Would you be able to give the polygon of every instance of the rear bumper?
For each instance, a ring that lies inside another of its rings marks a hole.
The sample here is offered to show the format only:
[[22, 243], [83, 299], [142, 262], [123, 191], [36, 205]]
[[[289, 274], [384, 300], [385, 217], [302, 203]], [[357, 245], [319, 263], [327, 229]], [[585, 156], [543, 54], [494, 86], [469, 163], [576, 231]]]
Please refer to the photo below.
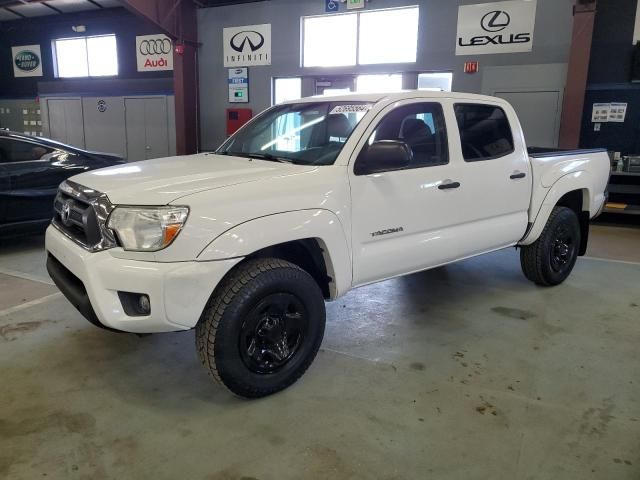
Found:
[[[51, 226], [46, 234], [47, 266], [50, 275], [65, 297], [94, 325], [114, 330], [137, 333], [151, 333], [187, 330], [195, 326], [212, 292], [228, 271], [238, 263], [240, 259], [205, 262], [181, 262], [171, 263], [149, 262], [117, 258], [109, 250], [90, 254]], [[129, 316], [125, 312], [117, 292], [130, 292], [148, 295], [151, 303], [151, 311], [149, 316]]]

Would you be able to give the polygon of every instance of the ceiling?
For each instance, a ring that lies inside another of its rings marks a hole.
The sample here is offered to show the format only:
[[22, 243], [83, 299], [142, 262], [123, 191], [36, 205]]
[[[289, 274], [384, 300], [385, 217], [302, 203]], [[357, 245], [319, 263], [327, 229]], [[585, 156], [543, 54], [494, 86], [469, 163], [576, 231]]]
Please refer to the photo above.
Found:
[[37, 1], [30, 1], [0, 0], [0, 21], [17, 20], [23, 18], [30, 18], [48, 15], [58, 15], [66, 13], [73, 13], [82, 11], [99, 10], [105, 8], [109, 8], [122, 6], [120, 0], [59, 0]]
[[[71, 13], [123, 6], [122, 0], [4, 0], [0, 0], [0, 22], [14, 20], [51, 15], [58, 15], [67, 13]], [[250, 3], [263, 0], [193, 0], [196, 5], [203, 8], [246, 3]]]

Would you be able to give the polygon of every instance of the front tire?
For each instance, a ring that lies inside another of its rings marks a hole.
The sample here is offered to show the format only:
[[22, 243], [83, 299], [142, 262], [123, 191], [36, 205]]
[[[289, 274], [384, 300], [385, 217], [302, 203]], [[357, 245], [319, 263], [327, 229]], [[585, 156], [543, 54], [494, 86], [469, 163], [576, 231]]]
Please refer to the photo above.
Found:
[[565, 281], [572, 271], [576, 263], [580, 248], [581, 240], [581, 232], [578, 218], [574, 211], [566, 207], [557, 207], [553, 210], [542, 233], [536, 242], [530, 245], [522, 247], [520, 256], [522, 269], [526, 277], [533, 282], [542, 286], [553, 286], [558, 285]]
[[314, 279], [305, 271], [293, 264], [280, 259], [268, 258], [250, 260], [242, 264], [226, 278], [213, 294], [196, 327], [196, 344], [200, 359], [211, 376], [236, 395], [251, 398], [263, 397], [285, 389], [299, 379], [314, 360], [323, 338], [326, 316], [323, 294]]

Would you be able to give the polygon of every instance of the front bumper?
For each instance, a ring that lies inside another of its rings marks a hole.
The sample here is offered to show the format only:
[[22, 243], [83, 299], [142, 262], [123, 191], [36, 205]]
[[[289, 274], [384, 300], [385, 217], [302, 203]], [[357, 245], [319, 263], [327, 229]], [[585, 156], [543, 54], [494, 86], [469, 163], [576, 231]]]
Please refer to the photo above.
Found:
[[[114, 330], [137, 333], [151, 333], [187, 330], [195, 327], [213, 290], [222, 279], [241, 259], [236, 259], [206, 262], [183, 262], [165, 263], [123, 259], [113, 256], [109, 250], [93, 253], [86, 251], [53, 227], [49, 227], [46, 236], [46, 248], [48, 256], [47, 268], [53, 280], [67, 298], [91, 323]], [[151, 303], [150, 316], [130, 316], [126, 314], [118, 294], [119, 291], [149, 295]]]

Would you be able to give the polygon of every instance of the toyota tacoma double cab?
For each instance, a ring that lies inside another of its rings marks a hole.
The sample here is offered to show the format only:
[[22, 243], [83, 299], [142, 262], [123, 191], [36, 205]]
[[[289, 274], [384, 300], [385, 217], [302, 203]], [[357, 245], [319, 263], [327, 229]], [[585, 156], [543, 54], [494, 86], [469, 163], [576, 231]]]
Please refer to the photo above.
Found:
[[476, 95], [418, 91], [389, 94], [358, 94], [336, 97], [316, 97], [280, 104], [259, 114], [214, 152], [127, 164], [84, 173], [61, 183], [55, 202], [55, 215], [46, 235], [47, 269], [60, 290], [91, 323], [110, 330], [139, 333], [196, 330], [196, 349], [209, 374], [238, 396], [260, 397], [282, 390], [296, 381], [313, 362], [324, 336], [326, 303], [357, 287], [509, 247], [518, 247], [525, 277], [542, 286], [555, 286], [566, 280], [588, 244], [589, 221], [603, 210], [610, 165], [604, 150], [578, 151], [527, 150], [522, 128], [512, 107], [504, 100]]

